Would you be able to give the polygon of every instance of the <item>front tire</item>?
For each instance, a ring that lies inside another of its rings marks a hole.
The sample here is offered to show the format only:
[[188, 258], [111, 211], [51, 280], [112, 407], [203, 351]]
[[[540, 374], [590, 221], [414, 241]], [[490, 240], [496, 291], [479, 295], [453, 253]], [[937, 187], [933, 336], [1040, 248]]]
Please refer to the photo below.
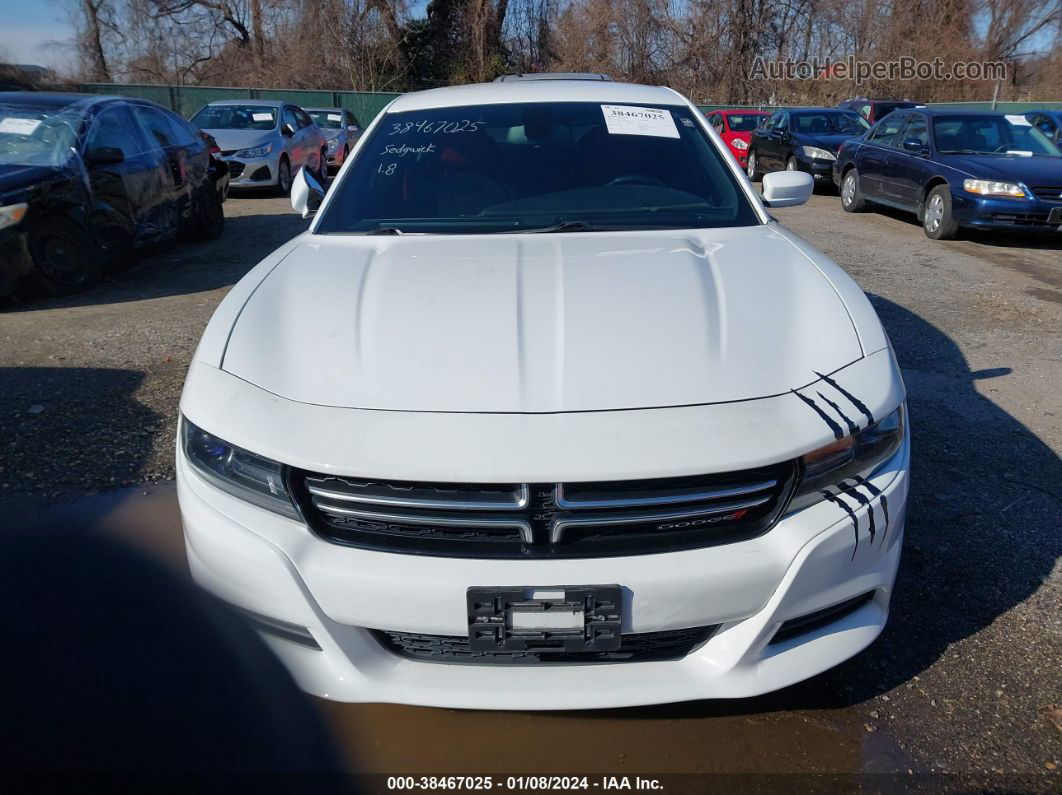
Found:
[[758, 169], [758, 159], [754, 150], [749, 149], [747, 160], [747, 176], [750, 181], [756, 181], [760, 176]]
[[278, 172], [276, 190], [277, 194], [281, 196], [289, 196], [292, 184], [291, 169], [290, 164], [286, 156], [282, 155], [278, 164]]
[[33, 275], [44, 290], [55, 296], [69, 295], [85, 291], [96, 285], [102, 276], [102, 256], [87, 230], [68, 218], [55, 216], [40, 220], [29, 233], [28, 244], [34, 267]]
[[855, 213], [864, 211], [867, 207], [866, 201], [862, 196], [859, 186], [858, 174], [855, 168], [851, 168], [845, 174], [842, 181], [841, 190], [841, 197], [842, 209], [847, 212]]
[[928, 237], [935, 240], [946, 240], [953, 239], [958, 235], [959, 226], [953, 217], [950, 187], [946, 185], [939, 185], [932, 189], [927, 198], [923, 213], [923, 229]]

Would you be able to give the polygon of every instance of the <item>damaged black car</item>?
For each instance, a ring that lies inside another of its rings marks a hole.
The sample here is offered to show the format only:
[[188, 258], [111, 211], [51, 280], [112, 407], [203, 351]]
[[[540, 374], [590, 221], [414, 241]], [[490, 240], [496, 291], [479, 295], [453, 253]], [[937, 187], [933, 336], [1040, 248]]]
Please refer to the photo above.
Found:
[[0, 94], [0, 296], [14, 292], [22, 280], [31, 279], [54, 296], [79, 292], [96, 284], [107, 269], [125, 264], [140, 246], [181, 236], [191, 239], [217, 239], [224, 229], [223, 203], [228, 181], [227, 169], [211, 155], [209, 146], [194, 127], [171, 111], [151, 102], [127, 98], [77, 94], [16, 92]]

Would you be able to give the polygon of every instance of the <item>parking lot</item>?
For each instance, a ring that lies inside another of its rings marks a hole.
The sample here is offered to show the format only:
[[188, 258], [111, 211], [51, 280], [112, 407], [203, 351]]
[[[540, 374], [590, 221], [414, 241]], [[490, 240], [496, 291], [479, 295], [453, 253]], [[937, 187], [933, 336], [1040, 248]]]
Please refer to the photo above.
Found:
[[[366, 771], [418, 773], [610, 772], [962, 772], [980, 775], [1033, 777], [1062, 765], [1062, 586], [1058, 564], [1062, 526], [1062, 240], [985, 235], [949, 242], [928, 241], [914, 218], [886, 212], [845, 215], [836, 195], [820, 194], [805, 206], [775, 212], [778, 218], [842, 265], [869, 294], [892, 340], [909, 392], [914, 470], [903, 561], [889, 625], [872, 649], [817, 679], [755, 702], [697, 703], [605, 713], [542, 715], [328, 704], [324, 707], [356, 764]], [[204, 325], [227, 290], [265, 254], [306, 227], [284, 199], [234, 195], [226, 204], [227, 229], [220, 241], [153, 250], [135, 266], [88, 293], [69, 298], [10, 301], [0, 307], [0, 523], [13, 523], [27, 511], [60, 510], [81, 521], [110, 523], [179, 561], [181, 549], [172, 481], [177, 409], [183, 378]], [[451, 745], [438, 739], [464, 734], [479, 740]]]

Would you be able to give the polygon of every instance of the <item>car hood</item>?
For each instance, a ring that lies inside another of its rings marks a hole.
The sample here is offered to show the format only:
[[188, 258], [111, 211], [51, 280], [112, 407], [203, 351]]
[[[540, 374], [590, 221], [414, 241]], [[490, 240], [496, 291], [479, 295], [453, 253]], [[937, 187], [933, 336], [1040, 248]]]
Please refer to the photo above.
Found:
[[417, 411], [531, 413], [643, 408], [735, 401], [785, 393], [861, 358], [862, 353], [852, 319], [833, 286], [801, 250], [769, 225], [693, 232], [586, 233], [531, 235], [366, 237], [306, 235], [255, 289], [233, 324], [221, 368], [274, 394], [300, 402], [342, 407]]
[[271, 142], [276, 134], [272, 131], [252, 130], [239, 130], [204, 128], [204, 131], [213, 136], [221, 150], [227, 151], [260, 146]]
[[0, 164], [0, 196], [8, 196], [24, 192], [35, 185], [64, 174], [69, 170], [65, 167], [60, 167], [7, 164]]
[[1062, 158], [983, 155], [941, 155], [941, 160], [949, 165], [966, 173], [975, 178], [1022, 182], [1028, 185], [1062, 185]]
[[835, 154], [842, 143], [851, 139], [861, 137], [857, 134], [843, 133], [841, 134], [811, 135], [804, 134], [795, 136], [800, 144], [818, 147]]

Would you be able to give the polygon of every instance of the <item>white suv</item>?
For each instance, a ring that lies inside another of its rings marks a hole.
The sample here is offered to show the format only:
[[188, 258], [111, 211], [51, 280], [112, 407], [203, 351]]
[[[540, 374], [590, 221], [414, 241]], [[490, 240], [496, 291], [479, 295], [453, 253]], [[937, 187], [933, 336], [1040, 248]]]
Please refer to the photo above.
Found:
[[672, 89], [567, 77], [438, 89], [399, 97], [369, 127], [324, 199], [311, 175], [297, 178], [293, 202], [308, 214], [320, 205], [310, 229], [268, 256], [231, 290], [207, 327], [187, 376], [177, 454], [180, 501], [191, 569], [198, 582], [246, 612], [307, 690], [325, 698], [478, 708], [573, 709], [755, 695], [797, 682], [837, 664], [872, 643], [884, 625], [901, 550], [909, 472], [903, 385], [888, 339], [864, 294], [838, 266], [773, 220], [764, 206], [800, 203], [810, 195], [810, 177], [801, 173], [767, 175], [761, 200], [698, 109]]

